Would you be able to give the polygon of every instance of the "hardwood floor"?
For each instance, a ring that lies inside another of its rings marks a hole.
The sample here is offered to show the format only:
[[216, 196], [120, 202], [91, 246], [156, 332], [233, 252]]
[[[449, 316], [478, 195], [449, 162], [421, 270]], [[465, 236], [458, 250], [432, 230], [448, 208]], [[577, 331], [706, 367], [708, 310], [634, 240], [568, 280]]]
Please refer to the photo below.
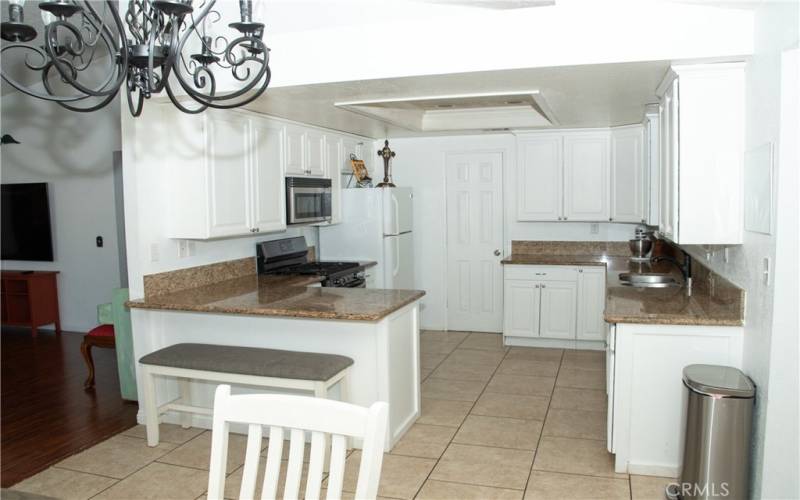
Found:
[[3, 328], [0, 337], [1, 344], [2, 386], [0, 401], [0, 452], [2, 459], [0, 466], [0, 482], [3, 488], [8, 487], [62, 459], [135, 425], [137, 404], [123, 401], [120, 396], [115, 353], [112, 349], [93, 349], [96, 371], [96, 388], [92, 391], [85, 391], [82, 386], [88, 373], [79, 349], [83, 334], [66, 332], [59, 336], [50, 331], [41, 331], [35, 340], [27, 329]]

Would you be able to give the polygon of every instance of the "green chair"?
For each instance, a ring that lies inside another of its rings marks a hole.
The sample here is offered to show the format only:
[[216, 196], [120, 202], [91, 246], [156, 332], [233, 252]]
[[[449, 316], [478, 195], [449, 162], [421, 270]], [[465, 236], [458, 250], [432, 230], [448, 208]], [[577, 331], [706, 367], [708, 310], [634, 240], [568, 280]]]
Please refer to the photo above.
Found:
[[98, 321], [99, 325], [85, 334], [80, 348], [88, 369], [89, 375], [84, 385], [87, 390], [93, 389], [95, 382], [95, 372], [91, 349], [95, 347], [116, 349], [117, 361], [121, 395], [123, 399], [133, 401], [137, 400], [137, 393], [130, 314], [125, 305], [129, 297], [128, 289], [119, 288], [113, 291], [112, 302], [98, 305]]

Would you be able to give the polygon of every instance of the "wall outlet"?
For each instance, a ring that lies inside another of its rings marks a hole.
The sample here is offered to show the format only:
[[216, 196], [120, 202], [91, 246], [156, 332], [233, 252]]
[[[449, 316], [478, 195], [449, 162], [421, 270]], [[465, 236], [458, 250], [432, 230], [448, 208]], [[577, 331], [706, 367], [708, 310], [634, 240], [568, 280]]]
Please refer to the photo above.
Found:
[[160, 258], [160, 254], [159, 247], [157, 243], [152, 243], [150, 246], [150, 261], [153, 263], [158, 262]]
[[196, 255], [196, 242], [191, 240], [186, 240], [187, 242], [187, 256], [192, 256]]
[[178, 258], [184, 258], [189, 256], [189, 241], [187, 240], [179, 240], [178, 243]]
[[590, 234], [599, 234], [599, 223], [591, 223], [590, 226]]
[[723, 250], [723, 261], [726, 263], [728, 263], [730, 259], [730, 249], [727, 247], [726, 246]]

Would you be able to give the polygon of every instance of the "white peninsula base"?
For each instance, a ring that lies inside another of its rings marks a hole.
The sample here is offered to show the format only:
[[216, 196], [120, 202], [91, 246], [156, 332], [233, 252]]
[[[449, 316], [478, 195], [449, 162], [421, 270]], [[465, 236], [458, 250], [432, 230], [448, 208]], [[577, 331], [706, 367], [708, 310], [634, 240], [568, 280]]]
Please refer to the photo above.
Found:
[[[213, 313], [144, 309], [131, 309], [134, 337], [135, 360], [153, 351], [178, 343], [201, 343], [279, 349], [345, 355], [354, 360], [349, 383], [349, 398], [351, 403], [368, 406], [377, 401], [389, 402], [389, 421], [387, 441], [388, 452], [420, 415], [420, 406], [418, 301], [414, 301], [376, 322]], [[215, 383], [192, 382], [190, 391], [193, 405], [212, 407]], [[175, 380], [163, 379], [156, 383], [157, 401], [160, 405], [178, 397], [178, 385]], [[211, 417], [193, 414], [192, 426], [211, 429]], [[162, 416], [161, 422], [180, 423], [179, 414], [168, 413]], [[259, 392], [252, 388], [234, 388], [235, 392]], [[329, 397], [338, 398], [339, 388], [334, 386]], [[139, 423], [145, 423], [142, 408], [136, 417]], [[142, 401], [141, 382], [139, 378], [139, 396]]]

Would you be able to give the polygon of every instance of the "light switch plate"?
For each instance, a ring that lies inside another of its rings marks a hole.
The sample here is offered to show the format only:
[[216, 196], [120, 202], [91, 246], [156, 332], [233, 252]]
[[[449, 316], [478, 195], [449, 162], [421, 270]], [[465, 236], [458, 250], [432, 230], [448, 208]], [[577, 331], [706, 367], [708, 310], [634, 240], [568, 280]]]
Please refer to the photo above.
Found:
[[153, 263], [158, 262], [160, 258], [160, 254], [158, 244], [153, 242], [150, 246], [150, 261]]
[[599, 224], [597, 223], [591, 223], [590, 226], [590, 234], [599, 234]]

